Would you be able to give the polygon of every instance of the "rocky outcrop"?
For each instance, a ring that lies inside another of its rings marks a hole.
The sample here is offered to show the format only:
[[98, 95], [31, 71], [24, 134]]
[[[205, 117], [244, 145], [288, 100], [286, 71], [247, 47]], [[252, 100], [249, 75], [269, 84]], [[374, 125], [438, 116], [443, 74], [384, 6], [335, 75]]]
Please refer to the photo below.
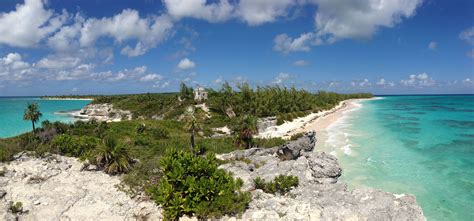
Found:
[[301, 156], [302, 151], [312, 151], [316, 144], [316, 134], [313, 130], [309, 132], [305, 133], [303, 137], [295, 141], [286, 143], [286, 144], [278, 148], [278, 152], [277, 153], [278, 157], [282, 160], [294, 160]]
[[257, 121], [257, 128], [259, 132], [262, 132], [267, 130], [267, 128], [278, 125], [277, 124], [277, 118], [275, 117], [268, 117], [264, 118], [259, 118]]
[[[220, 167], [231, 172], [244, 181], [244, 188], [251, 191], [253, 198], [248, 210], [243, 214], [242, 219], [259, 220], [263, 219], [298, 220], [425, 220], [422, 210], [413, 195], [396, 195], [379, 190], [365, 188], [349, 191], [346, 184], [337, 181], [343, 172], [335, 157], [322, 152], [313, 151], [315, 139], [314, 134], [310, 133], [294, 142], [291, 142], [279, 148], [261, 149], [257, 148], [236, 151], [218, 156], [221, 160], [229, 162]], [[281, 174], [297, 176], [299, 180], [299, 186], [285, 195], [275, 195], [267, 193], [253, 187], [253, 179], [260, 177], [268, 181]], [[297, 158], [281, 160], [278, 153], [281, 149], [286, 149], [299, 154], [291, 154]]]
[[[143, 198], [132, 199], [125, 193], [117, 189], [116, 185], [120, 183], [120, 178], [116, 176], [110, 176], [100, 171], [80, 171], [82, 164], [75, 159], [56, 155], [45, 158], [33, 158], [21, 153], [9, 164], [0, 164], [0, 168], [5, 167], [6, 173], [0, 177], [0, 220], [15, 220], [18, 216], [19, 220], [139, 220], [144, 217], [154, 221], [162, 218], [160, 210], [153, 202]], [[23, 203], [23, 212], [18, 214], [12, 214], [8, 207], [10, 201]]]
[[94, 119], [100, 121], [114, 122], [124, 120], [130, 120], [132, 119], [132, 115], [130, 111], [126, 111], [117, 109], [114, 109], [112, 104], [108, 104], [106, 103], [104, 104], [90, 104], [85, 107], [77, 113], [72, 115], [75, 117], [83, 119], [88, 120]]

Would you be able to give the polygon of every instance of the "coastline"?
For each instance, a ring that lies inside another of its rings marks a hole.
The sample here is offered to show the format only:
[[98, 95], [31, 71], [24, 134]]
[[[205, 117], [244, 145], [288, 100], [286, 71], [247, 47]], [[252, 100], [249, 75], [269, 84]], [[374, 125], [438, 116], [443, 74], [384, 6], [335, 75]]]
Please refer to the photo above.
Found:
[[[290, 122], [286, 122], [280, 125], [268, 127], [257, 136], [259, 137], [270, 138], [277, 137], [281, 137], [285, 139], [289, 139], [293, 135], [306, 132], [307, 131], [314, 131], [318, 133], [324, 132], [334, 123], [339, 120], [343, 116], [345, 112], [350, 111], [360, 106], [359, 102], [368, 100], [379, 99], [374, 97], [375, 98], [361, 99], [351, 99], [342, 101], [336, 106], [334, 108], [316, 113], [312, 113], [306, 116], [299, 118], [297, 118]], [[319, 140], [319, 133], [318, 138]]]
[[44, 100], [78, 100], [91, 101], [95, 99], [91, 98], [54, 98], [47, 97], [43, 98], [40, 99]]

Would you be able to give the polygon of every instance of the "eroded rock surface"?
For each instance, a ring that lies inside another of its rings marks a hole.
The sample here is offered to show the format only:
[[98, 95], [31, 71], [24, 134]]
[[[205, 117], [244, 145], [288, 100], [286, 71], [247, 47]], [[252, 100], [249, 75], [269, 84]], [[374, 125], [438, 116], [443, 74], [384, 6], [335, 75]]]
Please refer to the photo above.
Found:
[[114, 108], [112, 104], [90, 104], [86, 106], [85, 106], [79, 113], [74, 115], [75, 117], [82, 118], [87, 120], [94, 119], [99, 121], [103, 121], [112, 122], [124, 120], [130, 120], [132, 119], [132, 115], [130, 111], [126, 111], [117, 109]]
[[[233, 173], [235, 177], [241, 178], [244, 182], [244, 188], [252, 192], [252, 201], [248, 210], [243, 214], [242, 218], [255, 220], [268, 219], [299, 220], [425, 220], [422, 210], [413, 195], [396, 195], [379, 190], [367, 188], [357, 189], [352, 191], [348, 190], [346, 184], [337, 181], [343, 171], [334, 156], [321, 152], [313, 151], [314, 134], [309, 133], [296, 141], [278, 148], [262, 149], [257, 148], [237, 151], [217, 157], [228, 162], [220, 167]], [[285, 195], [276, 195], [265, 193], [261, 190], [253, 190], [253, 178], [260, 177], [268, 181], [281, 174], [298, 176], [300, 185]], [[291, 154], [297, 159], [280, 159], [279, 150], [286, 148], [298, 154]]]
[[[16, 159], [8, 164], [0, 164], [0, 167], [5, 167], [6, 173], [0, 177], [0, 193], [5, 192], [4, 196], [0, 197], [0, 220], [14, 220], [17, 215], [20, 220], [138, 220], [146, 217], [150, 220], [158, 220], [162, 218], [160, 210], [154, 203], [146, 199], [132, 199], [125, 193], [117, 189], [116, 185], [121, 182], [118, 176], [110, 176], [100, 171], [80, 171], [82, 164], [72, 157], [55, 156], [40, 159], [21, 154]], [[22, 202], [24, 212], [18, 215], [11, 214], [8, 210], [9, 201]]]

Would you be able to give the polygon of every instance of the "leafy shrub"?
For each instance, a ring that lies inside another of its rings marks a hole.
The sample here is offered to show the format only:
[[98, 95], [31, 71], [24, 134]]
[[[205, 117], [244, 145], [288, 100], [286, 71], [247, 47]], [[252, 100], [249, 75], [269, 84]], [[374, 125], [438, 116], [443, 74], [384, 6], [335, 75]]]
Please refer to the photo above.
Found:
[[16, 214], [17, 213], [22, 213], [23, 211], [23, 206], [22, 202], [19, 201], [17, 202], [10, 201], [9, 204], [9, 209], [12, 213]]
[[255, 189], [263, 189], [261, 190], [265, 189], [265, 184], [266, 186], [265, 180], [260, 177], [255, 177], [257, 178], [253, 179], [253, 181]]
[[295, 187], [299, 185], [299, 182], [298, 177], [294, 176], [278, 175], [280, 176], [275, 177], [273, 181], [267, 182], [265, 182], [265, 180], [258, 177], [253, 180], [255, 189], [262, 189], [264, 192], [273, 194], [278, 193], [282, 195], [283, 195], [290, 191], [292, 187]]
[[110, 138], [104, 139], [104, 145], [102, 145], [97, 149], [96, 156], [96, 164], [101, 168], [103, 168], [106, 173], [114, 175], [116, 174], [128, 172], [131, 168], [133, 161], [130, 155], [128, 150], [123, 146], [117, 144], [116, 140]]
[[250, 194], [247, 192], [241, 192], [240, 189], [243, 184], [242, 180], [233, 178], [228, 172], [218, 168], [218, 164], [214, 154], [208, 154], [204, 157], [196, 156], [192, 153], [170, 149], [160, 162], [163, 175], [158, 185], [149, 189], [150, 194], [157, 204], [161, 204], [165, 212], [165, 218], [175, 220], [184, 215], [196, 216], [199, 218], [220, 217], [226, 214], [231, 215], [235, 215], [243, 212], [250, 201]]
[[75, 137], [65, 134], [57, 136], [51, 141], [51, 145], [53, 149], [57, 149], [60, 154], [68, 156], [76, 157], [80, 157], [89, 151], [93, 150], [97, 146], [97, 142], [96, 138], [91, 137], [87, 136]]

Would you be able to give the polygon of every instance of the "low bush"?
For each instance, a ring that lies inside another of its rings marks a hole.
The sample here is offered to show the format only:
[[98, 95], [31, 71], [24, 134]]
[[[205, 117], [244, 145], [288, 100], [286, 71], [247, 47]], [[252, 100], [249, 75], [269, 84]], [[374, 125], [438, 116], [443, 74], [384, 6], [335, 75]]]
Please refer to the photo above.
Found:
[[149, 193], [156, 203], [162, 205], [166, 219], [175, 220], [179, 219], [182, 215], [196, 216], [200, 219], [214, 217], [218, 218], [224, 215], [234, 215], [242, 213], [249, 203], [251, 198], [249, 193], [239, 191], [244, 182], [239, 179], [235, 179], [227, 172], [218, 168], [218, 163], [214, 154], [207, 154], [205, 157], [197, 156], [189, 152], [172, 149], [161, 159], [160, 163], [163, 176], [157, 185], [149, 189]]
[[97, 144], [97, 139], [93, 137], [85, 136], [75, 137], [67, 134], [63, 134], [55, 137], [51, 142], [51, 146], [52, 150], [57, 150], [60, 154], [68, 156], [77, 157], [81, 157], [88, 152], [96, 148]]
[[278, 175], [280, 176], [275, 177], [273, 181], [267, 182], [263, 179], [259, 177], [257, 177], [253, 180], [255, 189], [262, 189], [264, 192], [273, 194], [278, 193], [282, 195], [283, 195], [290, 191], [293, 187], [298, 187], [299, 183], [298, 177], [294, 176]]
[[104, 144], [100, 146], [96, 149], [95, 158], [96, 156], [95, 162], [99, 168], [103, 168], [105, 173], [113, 175], [127, 172], [132, 168], [133, 159], [130, 157], [129, 150], [123, 146], [118, 144], [116, 140], [111, 138], [106, 138], [108, 139], [104, 139]]
[[9, 209], [12, 213], [16, 214], [18, 213], [22, 213], [23, 211], [23, 206], [22, 202], [16, 202], [10, 201], [9, 205]]

